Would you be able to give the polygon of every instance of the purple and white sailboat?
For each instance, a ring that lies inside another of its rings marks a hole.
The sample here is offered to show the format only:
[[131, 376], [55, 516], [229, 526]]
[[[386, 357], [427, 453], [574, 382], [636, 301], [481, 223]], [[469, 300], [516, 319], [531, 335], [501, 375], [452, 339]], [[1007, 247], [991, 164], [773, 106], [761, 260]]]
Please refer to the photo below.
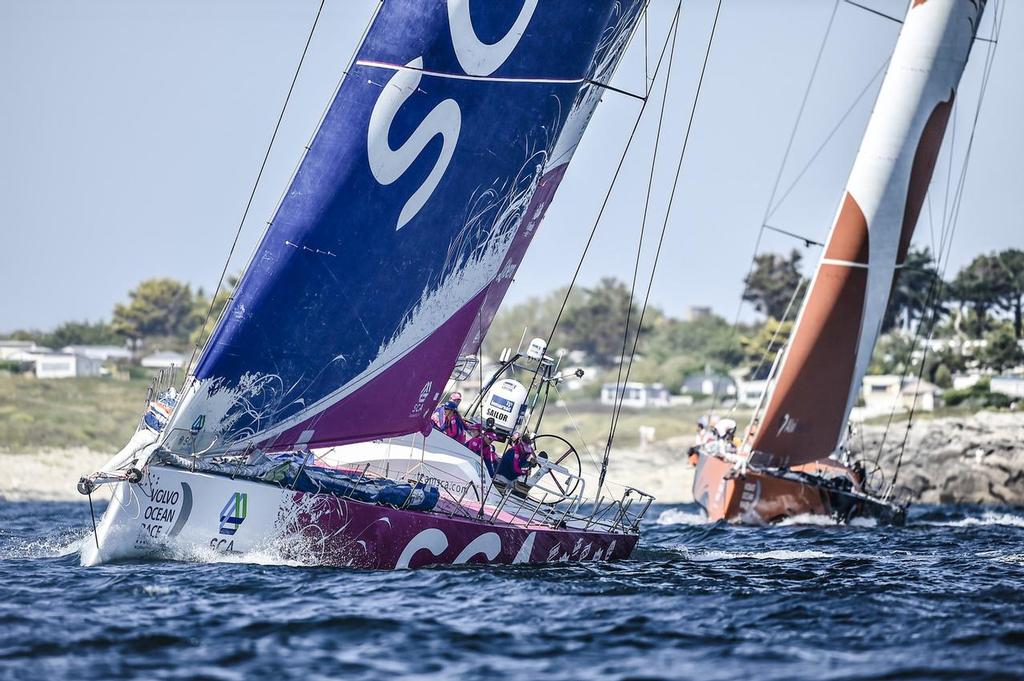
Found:
[[[623, 497], [585, 506], [585, 483], [565, 461], [576, 453], [566, 444], [539, 461], [526, 490], [495, 485], [479, 456], [431, 426], [430, 417], [463, 359], [476, 353], [644, 9], [644, 0], [582, 0], [487, 3], [464, 0], [391, 0], [381, 5], [248, 267], [180, 393], [166, 392], [154, 402], [131, 442], [102, 471], [81, 480], [80, 490], [89, 494], [98, 484], [114, 484], [113, 500], [80, 554], [83, 565], [174, 551], [274, 551], [307, 563], [389, 568], [472, 562], [511, 563], [625, 558], [632, 554], [650, 497], [627, 487]], [[562, 378], [542, 344], [503, 363], [530, 372], [529, 387], [498, 375], [482, 395], [481, 410], [500, 404], [510, 416], [493, 425], [501, 440], [528, 426], [539, 395]]]

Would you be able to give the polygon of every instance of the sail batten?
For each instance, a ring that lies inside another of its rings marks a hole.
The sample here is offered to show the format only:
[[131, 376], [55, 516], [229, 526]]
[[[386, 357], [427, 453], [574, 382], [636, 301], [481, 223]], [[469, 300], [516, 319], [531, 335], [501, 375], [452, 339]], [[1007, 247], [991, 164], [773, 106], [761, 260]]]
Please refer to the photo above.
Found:
[[963, 72], [985, 4], [976, 0], [914, 0], [908, 11], [838, 211], [760, 422], [750, 443], [752, 462], [775, 466], [799, 465], [828, 457], [839, 446], [880, 331], [898, 271], [904, 263], [942, 143], [955, 92]]
[[644, 0], [484, 3], [461, 0], [389, 0], [379, 10], [230, 303], [195, 368], [190, 385], [168, 428], [168, 448], [214, 452], [254, 445], [271, 448], [340, 444], [423, 431], [459, 354], [483, 334], [546, 209], [601, 95], [592, 83], [609, 79], [643, 8]]

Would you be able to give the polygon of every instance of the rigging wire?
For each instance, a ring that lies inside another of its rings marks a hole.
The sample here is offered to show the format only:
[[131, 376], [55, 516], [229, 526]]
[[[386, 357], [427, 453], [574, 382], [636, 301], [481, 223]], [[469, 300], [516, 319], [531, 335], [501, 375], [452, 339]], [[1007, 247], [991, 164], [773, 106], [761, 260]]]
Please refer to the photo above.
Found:
[[[772, 190], [770, 194], [755, 242], [747, 273], [743, 280], [744, 284], [737, 307], [735, 317], [730, 329], [730, 341], [736, 335], [743, 306], [745, 296], [749, 287], [747, 283], [754, 269], [766, 226], [774, 211], [772, 207], [790, 154], [814, 83], [834, 24], [840, 0], [835, 0], [809, 78], [807, 85], [800, 104]], [[716, 387], [712, 394], [712, 402], [710, 410], [713, 414], [719, 398], [719, 391]]]
[[268, 145], [238, 226], [226, 260], [211, 299], [210, 305], [206, 313], [184, 375], [186, 379], [190, 373], [208, 324], [216, 304], [217, 297], [223, 285], [231, 259], [236, 248], [244, 225], [254, 200], [256, 193], [265, 170], [288, 105], [317, 26], [327, 0], [321, 0], [301, 54], [275, 125]]
[[845, 3], [857, 8], [878, 16], [898, 24], [903, 24], [903, 20], [880, 11], [851, 0], [844, 0]]
[[873, 75], [868, 81], [828, 134], [807, 161], [775, 203], [768, 213], [766, 221], [771, 219], [794, 190], [849, 117], [855, 110], [876, 81], [883, 74], [891, 59], [891, 55], [887, 55]]
[[807, 248], [811, 247], [811, 246], [824, 247], [824, 243], [818, 241], [802, 235], [770, 225], [766, 224], [764, 228], [771, 231], [797, 239], [798, 241], [802, 241]]
[[[1006, 5], [1001, 4], [996, 0], [993, 19], [993, 34], [985, 59], [981, 82], [978, 93], [978, 102], [971, 125], [971, 133], [968, 137], [967, 150], [964, 154], [964, 164], [957, 180], [956, 193], [952, 200], [949, 227], [949, 241], [945, 245], [945, 257], [938, 276], [933, 280], [928, 300], [937, 292], [939, 284], [944, 281], [946, 268], [949, 264], [949, 257], [952, 252], [952, 242], [961, 209], [964, 204], [964, 189], [967, 183], [967, 173], [974, 145], [974, 139], [978, 129], [978, 120], [981, 115], [981, 106], [988, 88], [988, 80], [992, 72], [992, 64], [995, 59], [995, 51], [1002, 26], [1002, 20], [1006, 13]], [[922, 352], [921, 364], [918, 370], [918, 382], [919, 390], [915, 391], [910, 402], [910, 408], [896, 464], [886, 497], [890, 497], [895, 489], [909, 436], [914, 413], [918, 404], [918, 394], [925, 371], [925, 361], [928, 357], [928, 351], [935, 333], [938, 310], [933, 307], [928, 333], [928, 339]], [[914, 346], [923, 326], [919, 324], [918, 331], [914, 338]], [[883, 434], [883, 445], [886, 438]]]
[[[622, 342], [616, 379], [616, 387], [614, 395], [613, 414], [609, 427], [608, 443], [606, 448], [610, 448], [619, 410], [625, 397], [625, 386], [622, 381], [623, 362], [629, 342], [630, 324], [643, 250], [644, 239], [649, 215], [660, 142], [667, 105], [678, 32], [678, 24], [672, 35], [672, 40], [669, 52], [668, 63], [658, 118], [642, 216], [637, 245], [636, 254], [627, 305]], [[639, 334], [639, 325], [636, 333]], [[599, 483], [598, 494], [601, 486]]]
[[[688, 120], [674, 175], [666, 209], [653, 261], [645, 295], [636, 329], [623, 383], [628, 382], [635, 356], [659, 261], [668, 227], [689, 140], [701, 92], [720, 15], [722, 0], [718, 0], [717, 6]], [[612, 446], [625, 394], [624, 388], [614, 413], [604, 454], [598, 484], [598, 489], [595, 496], [599, 496], [605, 480]], [[665, 84], [667, 93], [668, 77]]]
[[[797, 284], [785, 309], [781, 319], [778, 320], [778, 324], [767, 347], [765, 349], [758, 363], [750, 375], [755, 381], [767, 361], [769, 356], [777, 355], [781, 352], [781, 348], [774, 353], [771, 349], [775, 347], [784, 324], [788, 319], [791, 312], [802, 290], [810, 282], [802, 278]], [[763, 404], [764, 397], [768, 390], [768, 386], [771, 381], [771, 374], [766, 379], [765, 387], [760, 400]], [[738, 408], [739, 401], [737, 400], [730, 411], [734, 411]], [[756, 410], [752, 418], [755, 419], [759, 416]]]
[[[595, 237], [615, 186], [623, 168], [625, 160], [632, 145], [646, 109], [649, 99], [645, 98], [641, 106], [614, 173], [579, 259], [576, 268], [546, 340], [546, 347], [549, 346], [563, 315], [572, 292]], [[652, 74], [652, 82], [656, 81], [672, 35], [677, 30], [681, 13], [682, 0], [678, 1], [667, 35]], [[535, 375], [528, 390], [532, 390], [534, 386]]]

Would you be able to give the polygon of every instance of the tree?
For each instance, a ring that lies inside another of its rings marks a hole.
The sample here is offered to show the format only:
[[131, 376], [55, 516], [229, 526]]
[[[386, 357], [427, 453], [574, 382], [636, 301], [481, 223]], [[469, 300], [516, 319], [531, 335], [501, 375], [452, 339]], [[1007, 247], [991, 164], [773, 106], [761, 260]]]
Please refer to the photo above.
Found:
[[[483, 345], [484, 354], [495, 359], [504, 348], [516, 349], [526, 333], [524, 344], [528, 344], [533, 337], [542, 337], [546, 339], [549, 333], [566, 294], [566, 287], [560, 287], [542, 296], [535, 296], [515, 305], [501, 307], [495, 317], [485, 337]], [[557, 348], [563, 340], [557, 333], [551, 343]]]
[[[196, 311], [198, 316], [195, 327], [189, 337], [189, 343], [200, 348], [204, 346], [229, 301], [234, 296], [235, 290], [240, 279], [240, 275], [228, 275], [224, 285], [216, 295], [211, 309], [210, 303], [201, 290], [196, 293], [195, 300]], [[207, 321], [207, 312], [210, 316]]]
[[1012, 368], [1024, 362], [1024, 353], [1013, 334], [1004, 328], [1000, 328], [990, 333], [985, 338], [986, 344], [979, 357], [985, 365], [997, 372]]
[[882, 331], [886, 332], [899, 325], [905, 330], [909, 330], [915, 321], [924, 321], [930, 312], [940, 313], [945, 311], [942, 304], [946, 296], [945, 286], [935, 269], [935, 263], [929, 249], [926, 247], [922, 249], [912, 248], [908, 253], [904, 265], [898, 272], [887, 311], [883, 322]]
[[1007, 249], [992, 256], [996, 267], [1004, 276], [1001, 291], [1001, 295], [998, 304], [1004, 309], [1013, 314], [1014, 334], [1017, 339], [1022, 339], [1022, 308], [1024, 308], [1024, 251], [1016, 249]]
[[134, 343], [148, 337], [167, 337], [185, 341], [202, 321], [195, 297], [189, 285], [167, 278], [158, 278], [144, 281], [128, 294], [129, 300], [128, 304], [118, 304], [114, 307], [112, 326], [114, 332]]
[[754, 334], [742, 337], [740, 341], [744, 351], [749, 368], [749, 380], [762, 380], [768, 378], [777, 355], [786, 344], [793, 330], [794, 322], [790, 321], [780, 322], [774, 318], [770, 318]]
[[93, 323], [86, 321], [79, 322], [65, 322], [49, 333], [42, 336], [39, 342], [47, 347], [60, 348], [70, 345], [101, 345], [118, 344], [121, 340], [108, 323], [98, 321]]
[[[623, 354], [623, 342], [627, 313], [629, 317], [630, 332], [625, 347], [625, 355], [630, 353], [640, 316], [639, 306], [634, 303], [630, 305], [629, 289], [624, 283], [613, 278], [604, 278], [595, 287], [582, 290], [575, 300], [571, 300], [563, 316], [559, 330], [567, 348], [585, 351], [589, 359], [600, 366], [609, 367], [616, 365]], [[642, 332], [649, 330], [660, 315], [660, 311], [648, 310]]]
[[658, 362], [667, 362], [675, 358], [684, 358], [689, 371], [697, 370], [709, 364], [723, 370], [734, 366], [743, 360], [744, 354], [734, 330], [726, 320], [716, 315], [709, 315], [688, 321], [666, 319], [651, 332], [645, 344], [645, 353]]
[[[755, 310], [775, 319], [782, 319], [797, 288], [804, 280], [800, 272], [801, 253], [794, 249], [787, 258], [779, 254], [767, 253], [756, 256], [754, 267], [745, 280], [743, 300], [754, 303]], [[794, 308], [791, 312], [795, 312], [796, 302]]]
[[976, 256], [973, 261], [958, 272], [951, 285], [955, 297], [964, 305], [971, 305], [975, 314], [975, 338], [982, 338], [988, 327], [988, 312], [997, 305], [1006, 292], [1005, 274], [995, 257], [983, 254]]

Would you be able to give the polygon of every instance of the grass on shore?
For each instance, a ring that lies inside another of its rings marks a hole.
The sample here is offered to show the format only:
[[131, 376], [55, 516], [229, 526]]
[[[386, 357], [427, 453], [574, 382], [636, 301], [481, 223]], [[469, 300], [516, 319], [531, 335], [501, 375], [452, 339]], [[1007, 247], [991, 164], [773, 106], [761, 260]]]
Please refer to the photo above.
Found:
[[[617, 446], [635, 447], [640, 441], [639, 431], [642, 426], [655, 428], [654, 440], [663, 441], [676, 437], [693, 437], [697, 419], [708, 412], [710, 404], [678, 405], [662, 408], [637, 409], [623, 408], [616, 427], [615, 442]], [[607, 439], [612, 411], [610, 406], [591, 403], [567, 403], [571, 417], [564, 408], [551, 403], [548, 407], [542, 422], [541, 432], [561, 435], [573, 442], [578, 442], [577, 426], [587, 443], [604, 443]], [[750, 417], [750, 411], [738, 411], [727, 415], [737, 421], [741, 431], [745, 428]], [[724, 417], [728, 410], [719, 408], [716, 413]]]
[[0, 451], [25, 453], [74, 447], [84, 447], [94, 451], [114, 453], [121, 448], [134, 431], [143, 410], [149, 380], [122, 381], [105, 378], [85, 378], [40, 380], [35, 377], [0, 373]]
[[[81, 447], [100, 452], [114, 452], [121, 448], [132, 433], [141, 416], [148, 380], [123, 381], [106, 378], [87, 378], [40, 380], [33, 377], [0, 373], [0, 451], [26, 453], [75, 447]], [[701, 404], [639, 410], [626, 408], [622, 410], [616, 433], [616, 444], [628, 447], [638, 445], [640, 426], [654, 427], [656, 440], [661, 441], [679, 436], [692, 436], [697, 417], [707, 412], [708, 406]], [[571, 415], [562, 407], [551, 402], [544, 417], [542, 432], [561, 435], [578, 444], [577, 426], [588, 444], [603, 443], [607, 437], [612, 408], [593, 402], [568, 404]], [[743, 429], [750, 414], [743, 412], [731, 415]]]

